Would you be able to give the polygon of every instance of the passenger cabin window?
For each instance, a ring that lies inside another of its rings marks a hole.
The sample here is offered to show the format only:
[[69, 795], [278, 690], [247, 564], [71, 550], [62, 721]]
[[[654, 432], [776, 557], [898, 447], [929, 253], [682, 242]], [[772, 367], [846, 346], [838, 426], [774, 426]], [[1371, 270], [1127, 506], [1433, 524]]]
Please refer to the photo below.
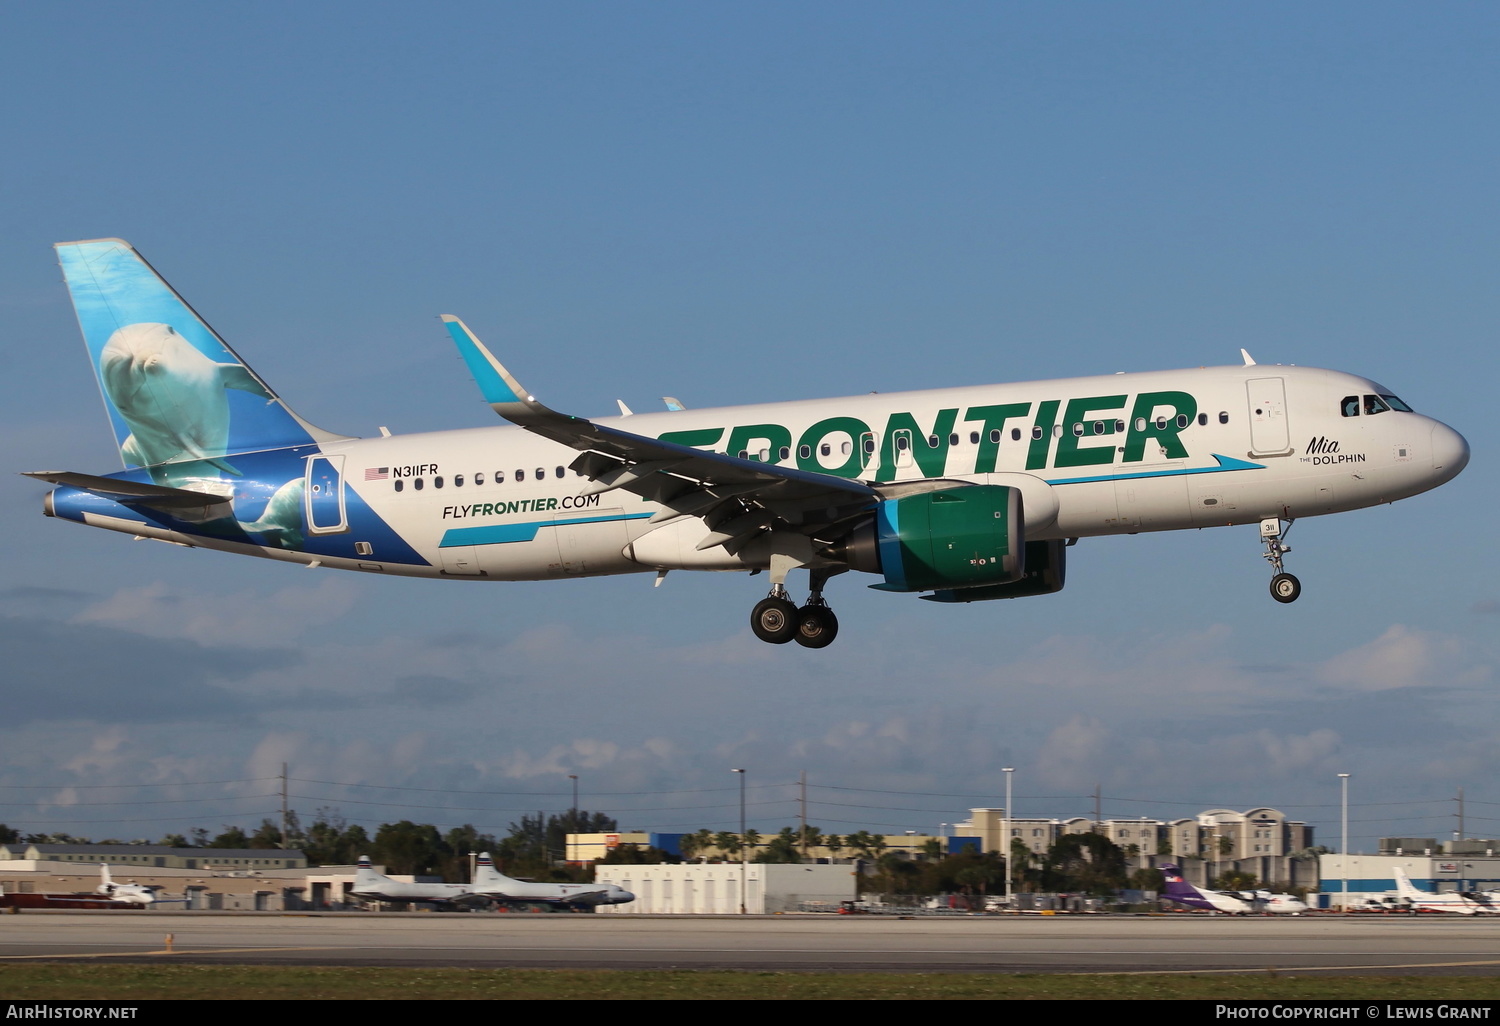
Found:
[[939, 447], [940, 441], [939, 436], [934, 434], [928, 436], [927, 443], [931, 449]]
[[960, 442], [960, 438], [957, 432], [949, 435], [949, 442], [950, 446], [957, 446]]
[[404, 483], [402, 479], [398, 478], [394, 482], [394, 490], [397, 492], [401, 492], [404, 487]]
[[1033, 426], [1032, 435], [1033, 440], [1039, 440], [1043, 438], [1044, 430], [1040, 425]]
[[536, 468], [535, 474], [537, 480], [544, 480], [546, 472], [545, 468], [540, 468]]
[[1197, 418], [1199, 426], [1206, 426], [1208, 422], [1208, 417], [1206, 413], [1199, 413]]
[[422, 490], [424, 482], [422, 478], [418, 477], [413, 480], [413, 484], [414, 490]]
[[[1013, 441], [1020, 441], [1022, 436], [1020, 428], [1012, 428], [1012, 437]], [[992, 433], [995, 437], [994, 440], [998, 442], [999, 440], [998, 436], [999, 434], [998, 430]]]
[[1227, 411], [1221, 411], [1218, 416], [1218, 420], [1221, 425], [1229, 424], [1229, 415]]
[[482, 486], [484, 483], [484, 475], [481, 471], [474, 474], [473, 482], [475, 486]]
[[778, 457], [780, 461], [787, 460], [790, 456], [790, 448], [786, 446], [781, 446], [778, 451]]
[[493, 476], [493, 480], [495, 484], [503, 484], [505, 480], [505, 473], [502, 471], [496, 471]]
[[798, 456], [800, 460], [806, 460], [811, 458], [812, 447], [804, 444], [798, 446]]
[[555, 475], [560, 479], [565, 476], [565, 467], [559, 466], [555, 468]]
[[441, 476], [435, 476], [434, 481], [434, 487], [441, 489], [444, 485], [444, 478]]
[[517, 482], [521, 482], [525, 480], [525, 471], [521, 469], [516, 469], [514, 479]]
[[464, 476], [461, 474], [456, 474], [453, 481], [455, 487], [462, 487], [464, 483]]
[[980, 440], [980, 433], [976, 431], [970, 433], [970, 439], [969, 437], [970, 444], [978, 444]]

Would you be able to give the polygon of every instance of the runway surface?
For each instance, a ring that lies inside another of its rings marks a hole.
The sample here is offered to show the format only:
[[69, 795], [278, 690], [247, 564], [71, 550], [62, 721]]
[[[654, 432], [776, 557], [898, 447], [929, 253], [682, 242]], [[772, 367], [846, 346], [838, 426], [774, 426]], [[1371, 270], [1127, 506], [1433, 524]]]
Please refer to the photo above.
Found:
[[1162, 972], [1328, 971], [1341, 973], [1500, 974], [1500, 921], [1429, 917], [1034, 917], [918, 918], [811, 916], [739, 917], [635, 917], [620, 915], [248, 915], [149, 912], [85, 913], [0, 915], [0, 962], [89, 958], [146, 963], [181, 963], [570, 968], [678, 968], [829, 971]]

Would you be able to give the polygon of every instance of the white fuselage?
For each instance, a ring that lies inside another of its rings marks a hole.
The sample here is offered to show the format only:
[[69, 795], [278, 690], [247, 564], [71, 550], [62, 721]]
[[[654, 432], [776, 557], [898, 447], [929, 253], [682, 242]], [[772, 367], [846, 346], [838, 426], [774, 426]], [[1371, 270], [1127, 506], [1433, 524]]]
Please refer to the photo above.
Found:
[[[1468, 446], [1457, 432], [1428, 416], [1398, 409], [1364, 413], [1365, 397], [1391, 394], [1383, 386], [1354, 375], [1311, 368], [1255, 365], [1141, 373], [638, 415], [595, 422], [734, 456], [869, 482], [898, 482], [934, 478], [1020, 488], [1028, 541], [1211, 527], [1322, 515], [1389, 502], [1435, 487], [1457, 474], [1467, 462]], [[579, 453], [518, 427], [496, 427], [323, 443], [325, 478], [355, 494], [423, 560], [393, 559], [373, 542], [364, 558], [340, 558], [172, 532], [131, 520], [116, 527], [131, 533], [345, 569], [418, 576], [529, 580], [675, 569], [736, 570], [765, 567], [769, 556], [752, 545], [732, 554], [722, 547], [696, 548], [709, 529], [694, 516], [648, 524], [661, 507], [622, 489], [588, 495], [590, 480], [568, 469]], [[308, 507], [312, 531], [358, 531], [340, 520], [342, 507]]]

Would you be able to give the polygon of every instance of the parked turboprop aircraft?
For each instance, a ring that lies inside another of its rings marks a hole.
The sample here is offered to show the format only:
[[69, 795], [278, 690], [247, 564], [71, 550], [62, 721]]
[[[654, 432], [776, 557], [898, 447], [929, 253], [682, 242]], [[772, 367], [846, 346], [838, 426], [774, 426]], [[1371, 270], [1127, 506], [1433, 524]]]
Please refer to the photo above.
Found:
[[1398, 865], [1393, 872], [1399, 897], [1415, 910], [1421, 910], [1469, 915], [1500, 914], [1500, 909], [1485, 892], [1444, 892], [1434, 893], [1423, 891], [1415, 887], [1406, 871]]
[[487, 898], [503, 903], [531, 903], [583, 907], [588, 908], [605, 904], [624, 904], [635, 900], [635, 894], [616, 885], [607, 883], [580, 884], [574, 883], [552, 883], [521, 881], [506, 876], [495, 869], [490, 855], [487, 851], [479, 856], [473, 889]]
[[[1386, 503], [1431, 489], [1460, 473], [1470, 453], [1458, 432], [1411, 409], [1384, 386], [1356, 375], [1301, 367], [1241, 365], [689, 411], [668, 399], [668, 412], [586, 420], [553, 411], [533, 398], [458, 319], [442, 318], [491, 407], [514, 426], [362, 439], [321, 431], [292, 412], [126, 242], [106, 238], [56, 247], [127, 470], [104, 476], [55, 471], [30, 475], [58, 485], [45, 499], [46, 514], [141, 537], [353, 571], [455, 579], [530, 580], [681, 570], [769, 570], [770, 594], [752, 610], [752, 629], [764, 641], [822, 648], [833, 640], [839, 624], [822, 596], [828, 578], [854, 569], [880, 578], [871, 587], [949, 604], [1047, 594], [1064, 587], [1066, 549], [1082, 537], [1246, 524], [1258, 525], [1277, 601], [1295, 601], [1301, 584], [1283, 568], [1286, 532], [1294, 520]], [[790, 600], [785, 581], [795, 567], [809, 570], [809, 598], [800, 608]]]
[[1165, 888], [1161, 897], [1190, 908], [1235, 914], [1269, 913], [1297, 915], [1308, 910], [1307, 904], [1293, 895], [1285, 894], [1273, 894], [1265, 890], [1243, 891], [1225, 891], [1203, 890], [1185, 880], [1178, 865], [1164, 864], [1159, 867], [1164, 876]]
[[462, 884], [434, 883], [403, 883], [375, 871], [369, 857], [361, 855], [357, 862], [354, 886], [349, 893], [360, 899], [402, 903], [473, 903], [481, 899], [473, 886]]

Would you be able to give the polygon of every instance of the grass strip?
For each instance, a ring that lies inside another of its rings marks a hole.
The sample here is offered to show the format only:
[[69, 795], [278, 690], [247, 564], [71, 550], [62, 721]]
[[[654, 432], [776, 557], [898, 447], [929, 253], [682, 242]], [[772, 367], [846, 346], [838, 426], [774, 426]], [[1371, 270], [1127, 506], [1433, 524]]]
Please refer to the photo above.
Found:
[[1138, 999], [1221, 999], [1500, 1000], [1500, 976], [1386, 976], [1262, 973], [1228, 976], [1205, 974], [1098, 976], [1063, 974], [757, 972], [713, 970], [569, 970], [181, 965], [154, 965], [25, 963], [0, 966], [0, 996], [8, 999], [101, 1000], [400, 1000], [487, 999], [554, 1000], [808, 1000], [993, 999], [997, 1000]]

